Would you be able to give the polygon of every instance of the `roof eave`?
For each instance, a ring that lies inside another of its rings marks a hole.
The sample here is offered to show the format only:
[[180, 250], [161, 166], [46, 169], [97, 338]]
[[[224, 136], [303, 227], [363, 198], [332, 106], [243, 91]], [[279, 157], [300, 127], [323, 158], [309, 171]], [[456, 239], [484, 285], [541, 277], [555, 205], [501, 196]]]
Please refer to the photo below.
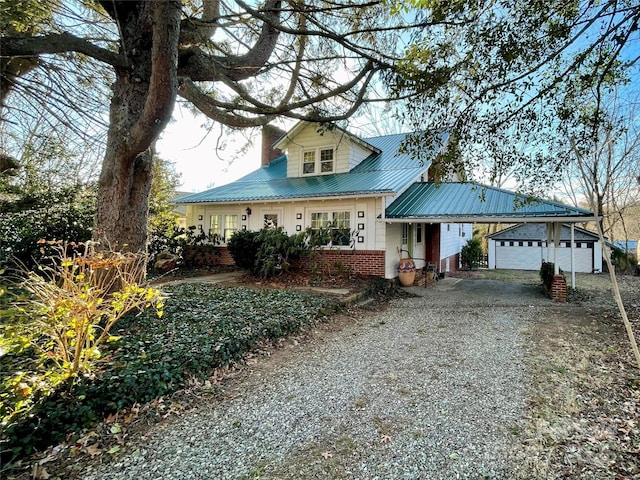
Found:
[[396, 195], [396, 192], [384, 190], [378, 191], [368, 191], [348, 193], [342, 193], [333, 195], [313, 196], [289, 197], [267, 198], [262, 198], [258, 197], [234, 200], [216, 200], [204, 201], [184, 202], [183, 204], [189, 205], [206, 204], [226, 205], [233, 204], [244, 203], [244, 204], [253, 202], [258, 203], [275, 203], [284, 202], [307, 201], [321, 201], [332, 200], [356, 197], [358, 198], [375, 197], [384, 197]]
[[387, 217], [378, 220], [388, 223], [405, 223], [409, 221], [419, 221], [425, 223], [544, 223], [551, 222], [555, 223], [559, 222], [566, 223], [579, 223], [593, 221], [597, 220], [598, 216], [542, 216], [544, 215], [526, 217], [510, 216], [485, 216], [481, 215], [473, 216], [460, 216], [444, 215], [442, 216], [417, 216], [395, 217]]

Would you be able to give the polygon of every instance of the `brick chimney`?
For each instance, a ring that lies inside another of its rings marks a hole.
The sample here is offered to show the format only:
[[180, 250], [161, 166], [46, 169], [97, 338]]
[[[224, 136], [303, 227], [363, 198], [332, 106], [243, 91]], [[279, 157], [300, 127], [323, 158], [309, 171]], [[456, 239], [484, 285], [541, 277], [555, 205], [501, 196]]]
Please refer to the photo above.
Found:
[[284, 154], [280, 149], [274, 149], [273, 144], [283, 136], [286, 134], [286, 131], [272, 125], [267, 125], [262, 126], [262, 145], [261, 162], [263, 166], [269, 165], [270, 161]]

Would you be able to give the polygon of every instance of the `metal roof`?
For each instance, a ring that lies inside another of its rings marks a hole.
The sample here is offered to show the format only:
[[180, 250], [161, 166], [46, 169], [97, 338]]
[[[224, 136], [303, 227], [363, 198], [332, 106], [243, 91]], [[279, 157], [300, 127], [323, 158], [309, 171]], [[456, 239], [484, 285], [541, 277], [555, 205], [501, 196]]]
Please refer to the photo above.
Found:
[[421, 165], [407, 154], [399, 153], [399, 147], [406, 134], [398, 134], [364, 140], [374, 147], [380, 149], [381, 153], [373, 153], [349, 172], [326, 175], [309, 176], [292, 178], [287, 177], [287, 156], [281, 156], [265, 166], [232, 183], [205, 191], [176, 198], [176, 203], [220, 203], [258, 201], [269, 201], [369, 195], [394, 195], [416, 180], [428, 168], [429, 163]]
[[[486, 236], [495, 240], [523, 240], [527, 241], [534, 240], [546, 239], [547, 235], [546, 225], [541, 223], [521, 223]], [[575, 226], [574, 233], [574, 240], [579, 241], [598, 241], [598, 234], [594, 232]], [[567, 241], [571, 239], [571, 231], [569, 225], [563, 223], [560, 233], [559, 240], [563, 241]]]
[[539, 199], [497, 188], [469, 182], [470, 183], [416, 183], [412, 185], [386, 209], [386, 219], [419, 219], [435, 223], [448, 221], [465, 222], [510, 222], [543, 221], [551, 219], [555, 221], [584, 221], [593, 219], [594, 215], [591, 211], [548, 200]]

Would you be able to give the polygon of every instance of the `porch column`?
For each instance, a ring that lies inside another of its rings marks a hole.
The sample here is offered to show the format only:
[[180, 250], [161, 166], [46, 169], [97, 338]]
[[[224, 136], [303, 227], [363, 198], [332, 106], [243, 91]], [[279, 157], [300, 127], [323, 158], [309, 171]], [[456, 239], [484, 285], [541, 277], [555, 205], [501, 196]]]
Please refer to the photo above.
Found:
[[562, 224], [557, 222], [553, 224], [554, 246], [554, 274], [559, 276], [559, 270], [558, 257], [557, 252], [558, 252], [560, 236], [561, 232]]
[[575, 253], [574, 249], [575, 237], [575, 223], [571, 223], [570, 231], [571, 235], [570, 234], [571, 250], [570, 252], [571, 256], [571, 288], [574, 289], [576, 288], [575, 279]]

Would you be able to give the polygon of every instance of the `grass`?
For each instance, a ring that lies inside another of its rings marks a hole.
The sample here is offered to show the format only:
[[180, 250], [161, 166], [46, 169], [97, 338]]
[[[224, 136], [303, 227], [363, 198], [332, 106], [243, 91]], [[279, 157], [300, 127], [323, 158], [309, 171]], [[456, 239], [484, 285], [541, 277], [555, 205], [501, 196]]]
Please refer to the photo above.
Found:
[[[94, 375], [81, 377], [70, 388], [60, 384], [55, 390], [31, 399], [31, 408], [17, 412], [15, 402], [15, 382], [9, 381], [30, 365], [29, 358], [37, 355], [33, 349], [26, 349], [18, 354], [5, 354], [0, 357], [2, 372], [0, 396], [3, 424], [2, 443], [3, 469], [10, 468], [7, 464], [25, 458], [35, 450], [40, 450], [67, 439], [74, 441], [82, 436], [82, 432], [108, 416], [138, 404], [149, 402], [176, 391], [198, 379], [207, 379], [215, 368], [241, 361], [250, 352], [256, 351], [264, 344], [297, 332], [304, 327], [333, 313], [339, 308], [338, 302], [330, 297], [302, 292], [238, 287], [225, 287], [196, 284], [184, 284], [166, 288], [167, 298], [163, 317], [159, 318], [152, 312], [129, 316], [117, 323], [113, 332], [121, 338], [107, 346], [102, 353], [103, 361]], [[32, 372], [41, 378], [44, 372]]]

